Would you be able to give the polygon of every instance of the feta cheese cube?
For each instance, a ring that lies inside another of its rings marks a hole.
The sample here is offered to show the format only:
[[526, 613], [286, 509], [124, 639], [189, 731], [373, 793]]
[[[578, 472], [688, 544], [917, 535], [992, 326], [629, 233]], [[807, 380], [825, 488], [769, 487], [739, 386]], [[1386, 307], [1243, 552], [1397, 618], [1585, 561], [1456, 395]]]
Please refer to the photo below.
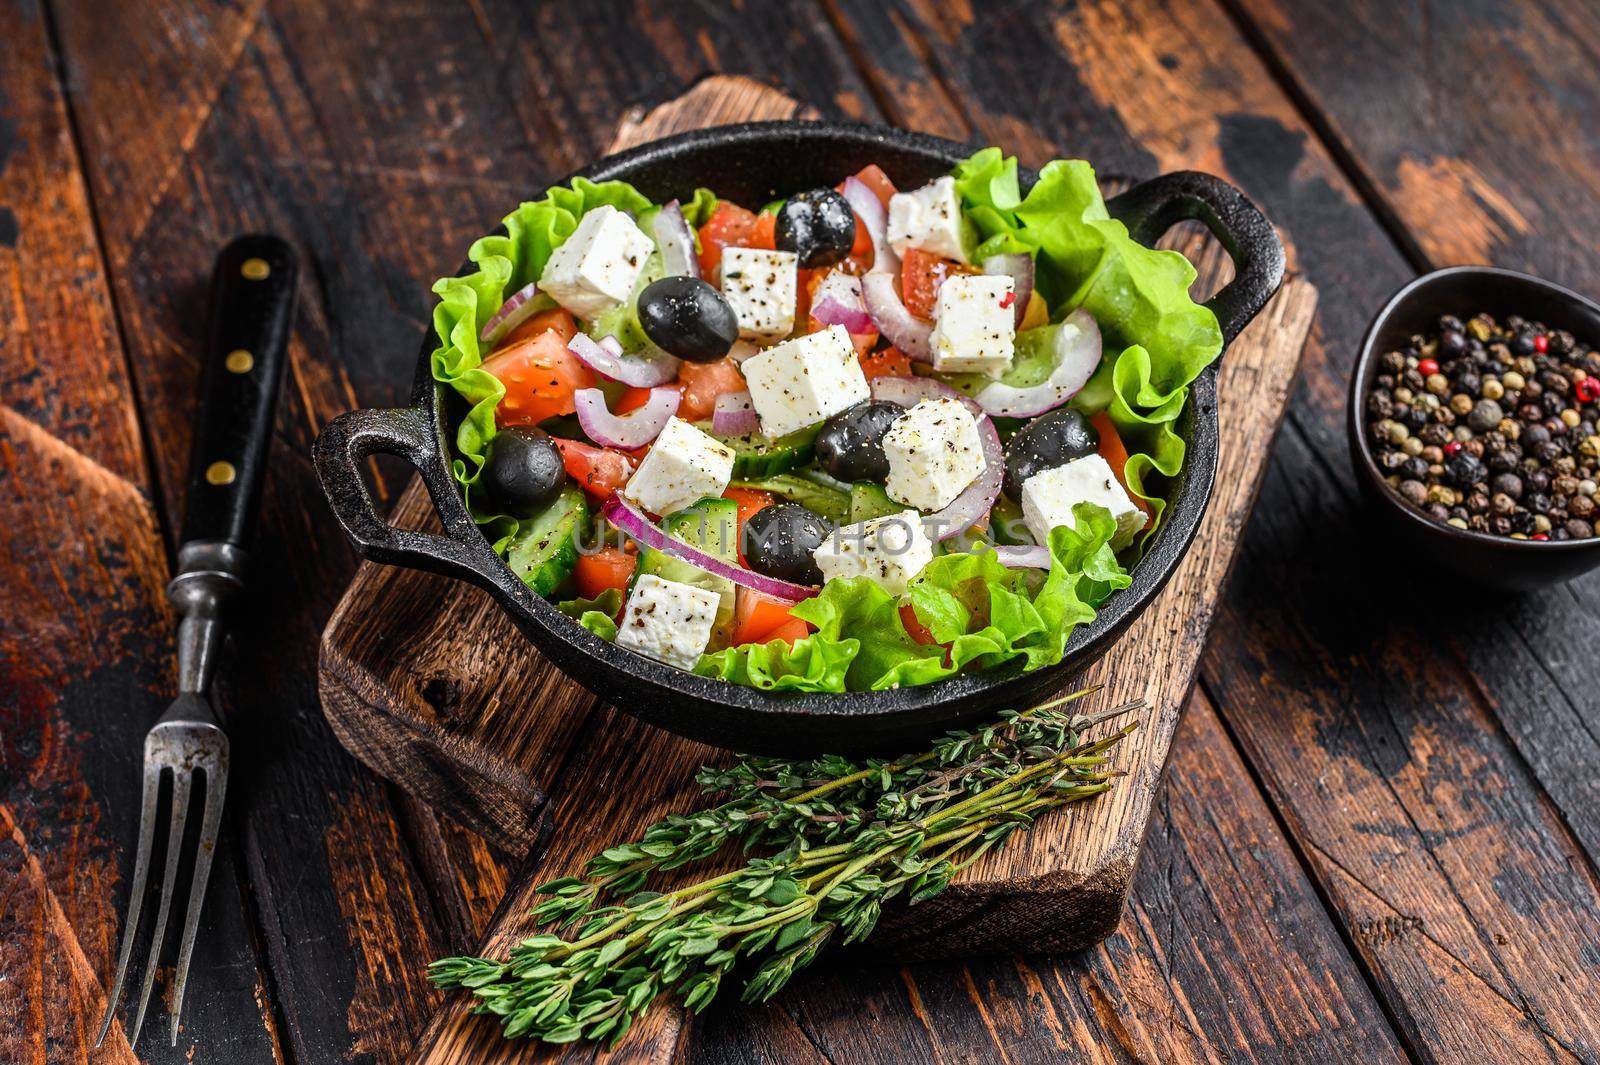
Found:
[[1113, 550], [1120, 550], [1130, 544], [1137, 533], [1145, 526], [1147, 518], [1126, 493], [1105, 459], [1098, 455], [1089, 455], [1061, 466], [1039, 472], [1023, 484], [1021, 504], [1025, 521], [1036, 542], [1048, 546], [1050, 533], [1056, 526], [1074, 526], [1072, 508], [1081, 501], [1105, 506], [1117, 523], [1117, 531], [1112, 540]]
[[985, 464], [977, 421], [962, 402], [947, 398], [923, 400], [895, 421], [881, 440], [890, 467], [885, 487], [889, 497], [925, 512], [936, 511], [948, 505], [983, 471]]
[[663, 515], [680, 510], [705, 497], [721, 496], [731, 477], [735, 458], [733, 449], [680, 418], [672, 417], [663, 428], [638, 468], [622, 488], [623, 494], [652, 513]]
[[791, 252], [731, 247], [724, 250], [721, 262], [721, 291], [737, 319], [741, 338], [771, 342], [793, 333], [797, 298], [797, 255]]
[[934, 369], [944, 372], [979, 372], [998, 379], [1011, 365], [1015, 343], [1014, 282], [1009, 276], [973, 275], [952, 275], [939, 288], [936, 304], [935, 327], [930, 338]]
[[964, 220], [953, 177], [946, 175], [913, 192], [893, 194], [888, 205], [887, 239], [896, 252], [904, 254], [907, 249], [913, 247], [962, 263], [968, 263], [968, 228]]
[[826, 581], [838, 577], [869, 576], [892, 595], [898, 595], [933, 557], [933, 547], [923, 528], [920, 516], [914, 509], [836, 528], [812, 554]]
[[802, 429], [870, 398], [869, 388], [846, 328], [836, 325], [777, 345], [745, 360], [741, 366], [763, 433], [772, 439]]
[[653, 574], [642, 574], [635, 580], [616, 634], [615, 643], [650, 658], [687, 670], [694, 668], [710, 640], [720, 599], [716, 591], [663, 579]]
[[539, 287], [565, 309], [580, 319], [591, 319], [619, 304], [630, 297], [649, 256], [656, 249], [653, 240], [639, 229], [629, 216], [610, 205], [602, 205], [585, 213], [571, 236], [553, 251], [539, 280]]

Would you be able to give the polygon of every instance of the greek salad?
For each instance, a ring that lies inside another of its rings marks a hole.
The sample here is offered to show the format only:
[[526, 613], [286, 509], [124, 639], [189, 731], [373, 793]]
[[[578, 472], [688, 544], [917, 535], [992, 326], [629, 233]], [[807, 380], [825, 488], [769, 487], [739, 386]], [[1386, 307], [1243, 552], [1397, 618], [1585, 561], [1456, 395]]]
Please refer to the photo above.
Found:
[[1163, 512], [1162, 486], [1184, 462], [1184, 441], [1172, 430], [1193, 379], [1222, 349], [1216, 318], [1188, 294], [1196, 271], [1179, 253], [1141, 247], [1108, 215], [1092, 169], [1082, 161], [1050, 162], [1024, 196], [1015, 159], [987, 148], [935, 180], [903, 189], [877, 165], [762, 206], [736, 204], [703, 187], [688, 199], [655, 204], [628, 183], [577, 180], [519, 208], [471, 248], [472, 271], [436, 283], [434, 376], [465, 399], [453, 468], [474, 518], [516, 575], [584, 627], [628, 650], [688, 671], [771, 690], [843, 692], [918, 684], [1019, 659], [1030, 670], [1059, 662], [1070, 633], [1121, 587]]

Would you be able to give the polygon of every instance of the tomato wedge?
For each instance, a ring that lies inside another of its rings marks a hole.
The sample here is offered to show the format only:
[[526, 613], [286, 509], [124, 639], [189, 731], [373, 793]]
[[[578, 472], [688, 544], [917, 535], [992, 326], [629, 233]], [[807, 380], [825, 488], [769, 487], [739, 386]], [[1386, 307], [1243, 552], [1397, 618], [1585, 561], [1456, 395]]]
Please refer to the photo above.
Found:
[[557, 328], [548, 328], [534, 336], [503, 348], [482, 363], [482, 368], [497, 378], [505, 388], [505, 393], [496, 411], [497, 424], [502, 427], [514, 425], [535, 425], [547, 418], [574, 413], [575, 409], [574, 391], [594, 385], [594, 374], [567, 349], [567, 342]]
[[891, 197], [897, 192], [897, 188], [885, 172], [877, 164], [870, 164], [853, 175], [875, 193], [886, 208]]
[[724, 489], [722, 497], [734, 501], [737, 506], [737, 541], [740, 563], [749, 566], [744, 554], [744, 528], [747, 521], [757, 512], [773, 503], [775, 498], [769, 493], [762, 490], [734, 487]]
[[811, 631], [810, 625], [800, 618], [792, 618], [778, 626], [766, 635], [763, 642], [770, 642], [774, 640], [782, 640], [792, 647], [795, 642], [810, 635]]
[[580, 598], [595, 599], [608, 589], [614, 588], [625, 591], [637, 564], [637, 555], [616, 546], [604, 546], [592, 552], [579, 554], [574, 571], [574, 589]]
[[938, 289], [947, 277], [957, 274], [977, 274], [977, 268], [952, 261], [914, 247], [908, 249], [902, 258], [902, 291], [906, 307], [915, 316], [930, 321], [934, 318]]
[[559, 333], [564, 343], [569, 343], [578, 331], [576, 323], [570, 313], [560, 308], [552, 308], [535, 314], [503, 338], [496, 350], [502, 350], [522, 341], [535, 337], [548, 330], [552, 330]]
[[1147, 517], [1153, 518], [1154, 514], [1150, 504], [1130, 490], [1124, 474], [1129, 455], [1115, 426], [1107, 412], [1101, 411], [1091, 417], [1090, 421], [1099, 434], [1098, 454], [1105, 460], [1131, 501], [1143, 511]]
[[757, 219], [747, 247], [758, 249], [771, 250], [776, 250], [775, 236], [776, 212], [765, 212], [757, 215]]
[[636, 467], [635, 459], [622, 452], [599, 447], [579, 441], [555, 437], [550, 438], [561, 453], [564, 466], [569, 476], [591, 496], [600, 501], [607, 499], [624, 485]]
[[916, 615], [913, 606], [909, 601], [899, 606], [899, 613], [902, 624], [909, 636], [917, 643], [932, 646], [939, 643], [928, 628], [922, 624]]
[[693, 421], [711, 418], [717, 398], [724, 393], [745, 391], [746, 385], [738, 367], [730, 357], [707, 363], [682, 362], [679, 372], [679, 386], [683, 397], [676, 415], [685, 420]]
[[734, 645], [767, 642], [777, 629], [797, 623], [802, 627], [801, 636], [808, 630], [804, 622], [790, 616], [789, 609], [794, 604], [751, 589], [740, 587], [737, 594], [734, 631], [731, 640]]
[[[611, 407], [613, 414], [620, 415], [644, 406], [649, 400], [653, 389], [641, 387], [628, 387]], [[663, 387], [677, 387], [673, 385]]]
[[699, 230], [700, 253], [699, 260], [702, 276], [714, 285], [718, 283], [722, 253], [726, 247], [757, 247], [753, 242], [760, 219], [755, 213], [728, 201], [721, 201], [710, 217]]
[[737, 520], [741, 529], [751, 516], [774, 502], [774, 498], [771, 493], [757, 489], [730, 487], [724, 490], [722, 497], [734, 501], [737, 506]]
[[913, 363], [910, 357], [892, 346], [878, 351], [868, 351], [857, 355], [864, 373], [869, 380], [881, 376], [911, 376], [913, 372]]

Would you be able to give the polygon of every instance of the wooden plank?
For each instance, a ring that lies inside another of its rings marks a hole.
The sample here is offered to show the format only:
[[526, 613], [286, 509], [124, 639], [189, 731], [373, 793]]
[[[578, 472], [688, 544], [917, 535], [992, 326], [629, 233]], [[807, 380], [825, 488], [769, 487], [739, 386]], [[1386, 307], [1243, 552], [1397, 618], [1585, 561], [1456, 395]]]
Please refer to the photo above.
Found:
[[[391, 792], [346, 755], [326, 729], [313, 681], [315, 635], [355, 562], [329, 527], [305, 453], [318, 426], [334, 413], [360, 403], [391, 403], [404, 393], [428, 304], [424, 279], [448, 270], [466, 244], [547, 165], [503, 106], [467, 4], [443, 13], [380, 3], [248, 5], [223, 12], [153, 1], [139, 6], [62, 2], [57, 18], [99, 200], [128, 207], [105, 234], [166, 511], [179, 505], [188, 446], [204, 275], [216, 247], [237, 231], [268, 227], [299, 241], [308, 265], [256, 558], [257, 583], [241, 624], [228, 704], [239, 764], [234, 783], [253, 895], [286, 1026], [287, 1052], [299, 1061], [398, 1061], [437, 1001], [423, 968], [447, 943], [408, 843], [400, 836]], [[138, 139], [123, 134], [124, 88], [153, 70], [165, 81], [142, 100]], [[397, 62], [423, 38], [430, 41], [426, 63]], [[466, 33], [438, 33], [438, 17], [447, 17]], [[462, 109], [445, 115], [431, 107], [436, 97]], [[419, 123], [454, 136], [418, 137]]]
[[[149, 490], [146, 460], [87, 197], [58, 83], [46, 24], [33, 4], [0, 3], [0, 210], [0, 513], [0, 825], [0, 1059], [9, 1062], [179, 1062], [197, 1053], [229, 1061], [268, 1063], [279, 1059], [264, 975], [253, 942], [230, 839], [220, 848], [191, 969], [179, 1046], [170, 1049], [159, 988], [136, 1057], [119, 1022], [100, 1051], [92, 1049], [111, 976], [137, 833], [143, 734], [173, 692], [172, 621], [163, 592], [168, 566]], [[134, 967], [131, 997], [135, 999], [142, 968]]]
[[[1393, 15], [1385, 5], [1356, 0], [1336, 19], [1323, 6], [1284, 0], [1251, 0], [1243, 5], [1274, 60], [1315, 107], [1364, 183], [1420, 259], [1432, 266], [1487, 262], [1536, 273], [1592, 294], [1600, 287], [1600, 244], [1583, 237], [1600, 224], [1600, 139], [1600, 84], [1591, 76], [1600, 36], [1592, 4], [1557, 1], [1483, 4], [1471, 18], [1427, 18], [1424, 9]], [[1507, 598], [1490, 609], [1468, 609], [1468, 621], [1442, 634], [1590, 856], [1600, 856], [1600, 713], [1591, 660], [1600, 636], [1600, 573], [1544, 595]]]
[[1600, 141], [1600, 86], [1592, 76], [1600, 41], [1594, 6], [1584, 0], [1488, 0], [1467, 11], [1431, 11], [1423, 6], [1401, 8], [1376, 0], [1348, 0], [1336, 7], [1303, 0], [1231, 0], [1280, 71], [1309, 103], [1335, 144], [1423, 259], [1437, 265], [1486, 262], [1531, 271], [1583, 290], [1600, 276], [1600, 246], [1579, 236], [1600, 224]]
[[897, 1063], [948, 1060], [1115, 1062], [1130, 1061], [1402, 1061], [1403, 1052], [1263, 800], [1238, 784], [1247, 772], [1206, 697], [1197, 691], [1186, 709], [1122, 925], [1106, 942], [1080, 955], [888, 966], [867, 953], [820, 965], [778, 999], [758, 1008], [721, 1003], [696, 1022], [691, 1058], [716, 1063], [816, 1060]]
[[[1211, 4], [1092, 1], [1071, 6], [990, 5], [973, 21], [960, 9], [913, 2], [884, 6], [833, 1], [885, 75], [884, 100], [908, 99], [923, 114], [944, 112], [935, 95], [958, 101], [986, 139], [1004, 138], [1025, 112], [1047, 141], [1097, 160], [1145, 158], [1148, 169], [1199, 166], [1235, 180], [1297, 239], [1293, 262], [1323, 291], [1318, 330], [1243, 551], [1243, 562], [1202, 674], [1287, 821], [1416, 1054], [1447, 1057], [1479, 1044], [1545, 1056], [1591, 1045], [1592, 1010], [1568, 1015], [1568, 987], [1594, 992], [1595, 975], [1542, 932], [1526, 928], [1528, 897], [1511, 889], [1524, 881], [1553, 886], [1537, 894], [1540, 914], [1569, 931], [1597, 920], [1592, 874], [1540, 786], [1468, 691], [1499, 676], [1514, 680], [1494, 699], [1499, 708], [1531, 694], [1560, 710], [1563, 699], [1538, 662], [1483, 654], [1437, 685], [1415, 679], [1435, 666], [1443, 627], [1468, 634], [1443, 637], [1473, 648], [1516, 646], [1519, 638], [1470, 604], [1428, 605], [1420, 625], [1351, 602], [1351, 589], [1373, 589], [1387, 611], [1405, 568], [1363, 541], [1358, 499], [1345, 462], [1342, 397], [1357, 341], [1372, 311], [1413, 271], [1223, 11]], [[1407, 761], [1392, 734], [1377, 740], [1368, 731], [1367, 714], [1396, 715], [1425, 732], [1429, 758], [1442, 737], [1468, 737], [1506, 799], [1473, 811], [1494, 820], [1476, 822], [1457, 810], [1445, 832], [1483, 832], [1497, 837], [1493, 867], [1463, 865], [1438, 856], [1447, 839], [1412, 819], [1439, 781], [1425, 773], [1389, 780]], [[1577, 671], [1593, 613], [1544, 600], [1548, 628], [1572, 627], [1575, 643], [1557, 642], [1543, 653], [1554, 662], [1571, 655]], [[1369, 869], [1362, 877], [1375, 894], [1319, 855], [1371, 865], [1373, 849], [1416, 856], [1402, 888]], [[1421, 99], [1357, 62], [1343, 72], [1394, 98], [1393, 109], [1422, 109]], [[1041, 40], [1054, 54], [1019, 63], [995, 60], [998, 40]], [[1446, 914], [1451, 952], [1478, 960], [1463, 966], [1412, 931]], [[1358, 48], [1329, 45], [1337, 36], [1310, 31], [1302, 39], [1307, 50], [1327, 46], [1327, 68], [1339, 67]], [[1552, 950], [1555, 972], [1536, 963], [1508, 924]], [[1567, 750], [1558, 729], [1540, 754], [1546, 763], [1579, 763]], [[937, 74], [920, 80], [895, 57], [928, 55]], [[1354, 798], [1338, 784], [1358, 769], [1362, 787]], [[1352, 35], [1384, 19], [1375, 6], [1371, 20], [1350, 23]], [[1561, 810], [1583, 831], [1579, 802]], [[1479, 972], [1490, 972], [1496, 995], [1483, 992]], [[1428, 52], [1421, 40], [1396, 65]], [[1317, 17], [1331, 25], [1341, 7]]]

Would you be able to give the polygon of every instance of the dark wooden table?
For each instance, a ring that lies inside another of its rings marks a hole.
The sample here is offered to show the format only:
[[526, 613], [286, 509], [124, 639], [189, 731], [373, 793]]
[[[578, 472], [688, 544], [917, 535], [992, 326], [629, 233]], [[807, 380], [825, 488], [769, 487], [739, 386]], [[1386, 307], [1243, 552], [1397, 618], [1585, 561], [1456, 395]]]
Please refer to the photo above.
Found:
[[696, 1024], [682, 1055], [709, 1061], [1600, 1060], [1600, 575], [1536, 596], [1502, 599], [1440, 584], [1367, 539], [1342, 433], [1344, 383], [1363, 324], [1389, 290], [1432, 265], [1490, 261], [1600, 291], [1600, 23], [1589, 0], [1396, 5], [1378, 0], [1097, 0], [1080, 3], [577, 3], [212, 0], [0, 0], [0, 956], [0, 1062], [133, 1061], [126, 1042], [91, 1051], [132, 861], [140, 736], [164, 701], [173, 666], [164, 586], [192, 419], [204, 278], [214, 249], [236, 232], [269, 227], [298, 241], [309, 261], [253, 589], [225, 693], [239, 764], [178, 1049], [146, 1037], [140, 1058], [235, 1063], [399, 1062], [440, 999], [422, 976], [427, 959], [470, 946], [511, 872], [492, 845], [435, 818], [359, 767], [330, 736], [314, 692], [316, 636], [356, 561], [326, 513], [305, 455], [318, 426], [342, 409], [401, 400], [430, 303], [426, 285], [519, 198], [598, 153], [620, 112], [670, 99], [710, 72], [747, 74], [821, 110], [1007, 146], [1029, 163], [1069, 154], [1134, 177], [1196, 166], [1241, 184], [1290, 234], [1293, 265], [1321, 289], [1320, 324], [1183, 725], [1127, 915], [1117, 935], [1086, 955], [883, 968], [860, 956], [820, 965], [768, 1007], [720, 1004]]

